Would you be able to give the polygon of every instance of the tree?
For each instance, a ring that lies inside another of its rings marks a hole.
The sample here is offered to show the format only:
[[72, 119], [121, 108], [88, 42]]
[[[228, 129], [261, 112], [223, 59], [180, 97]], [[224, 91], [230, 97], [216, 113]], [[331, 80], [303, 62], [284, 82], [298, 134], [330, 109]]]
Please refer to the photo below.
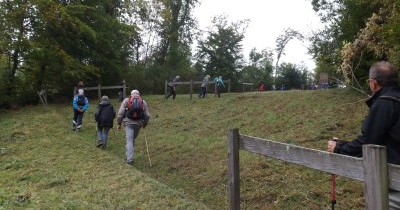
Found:
[[206, 39], [198, 41], [199, 43], [196, 55], [197, 59], [198, 59], [197, 64], [201, 71], [208, 74], [216, 76], [221, 76], [226, 79], [228, 78], [235, 82], [237, 82], [239, 78], [239, 73], [243, 64], [242, 46], [241, 42], [244, 38], [244, 33], [247, 26], [247, 20], [244, 20], [233, 23], [228, 23], [225, 16], [217, 16], [219, 17], [214, 17], [212, 23], [213, 25], [208, 34]]
[[159, 15], [161, 19], [158, 26], [160, 39], [159, 45], [156, 56], [157, 64], [166, 68], [168, 72], [172, 73], [174, 70], [174, 73], [181, 72], [188, 69], [190, 65], [190, 45], [193, 39], [191, 30], [197, 26], [192, 16], [192, 9], [197, 5], [197, 0], [159, 0], [159, 2], [162, 6]]
[[[361, 29], [365, 28], [369, 18], [375, 13], [377, 14], [382, 9], [387, 7], [388, 2], [395, 5], [395, 1], [383, 1], [347, 0], [312, 0], [313, 9], [320, 15], [322, 21], [327, 25], [324, 30], [316, 32], [312, 39], [312, 46], [310, 50], [317, 62], [317, 75], [321, 72], [327, 72], [335, 77], [344, 76], [348, 82], [353, 81], [353, 83], [364, 79], [367, 75], [367, 71], [365, 71], [377, 57], [368, 49], [360, 50], [355, 53], [350, 53], [348, 42], [349, 43], [353, 42], [359, 35]], [[343, 66], [353, 69], [352, 74], [348, 71], [343, 72]], [[342, 64], [347, 58], [346, 64]], [[348, 49], [342, 52], [343, 48]]]
[[288, 63], [284, 63], [279, 66], [277, 77], [276, 80], [277, 89], [278, 88], [282, 85], [284, 85], [286, 89], [300, 89], [308, 84], [309, 80], [309, 76], [306, 68], [301, 66], [297, 66], [293, 64]]
[[271, 50], [266, 50], [266, 49], [259, 52], [254, 48], [250, 51], [249, 56], [249, 64], [242, 69], [241, 74], [241, 80], [251, 82], [257, 84], [257, 85], [262, 83], [265, 84], [272, 84], [273, 78], [272, 80], [273, 62], [273, 54]]
[[[21, 0], [17, 1], [0, 1], [0, 29], [1, 33], [0, 44], [1, 53], [9, 58], [9, 66], [7, 70], [6, 85], [7, 95], [17, 97], [25, 92], [30, 92], [34, 96], [36, 91], [49, 88], [54, 89], [63, 94], [71, 93], [70, 89], [64, 87], [71, 87], [79, 80], [85, 80], [89, 83], [95, 84], [102, 82], [102, 78], [107, 78], [107, 81], [119, 80], [120, 72], [127, 68], [130, 55], [133, 49], [131, 43], [137, 36], [136, 27], [122, 23], [119, 18], [121, 5], [119, 1], [109, 0], [102, 0], [85, 2], [77, 1], [48, 1], [40, 0], [26, 1]], [[21, 84], [16, 85], [17, 79]]]

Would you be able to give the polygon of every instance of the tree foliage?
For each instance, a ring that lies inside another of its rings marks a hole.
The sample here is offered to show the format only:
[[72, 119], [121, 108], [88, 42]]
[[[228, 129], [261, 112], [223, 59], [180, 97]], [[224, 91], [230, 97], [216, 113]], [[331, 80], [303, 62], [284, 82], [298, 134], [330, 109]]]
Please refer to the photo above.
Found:
[[207, 38], [200, 40], [197, 52], [197, 57], [198, 61], [197, 65], [200, 69], [204, 73], [216, 76], [221, 76], [224, 78], [230, 78], [235, 84], [239, 79], [239, 73], [243, 65], [242, 44], [244, 37], [244, 33], [247, 26], [247, 21], [245, 20], [232, 23], [228, 23], [226, 16], [217, 16], [212, 20], [213, 26], [208, 33]]
[[272, 74], [273, 72], [273, 52], [270, 50], [265, 49], [260, 52], [259, 52], [254, 48], [250, 51], [249, 56], [249, 64], [242, 69], [241, 73], [241, 77], [242, 81], [246, 82], [250, 82], [258, 85], [261, 84], [265, 84], [265, 85], [274, 83], [273, 82]]
[[70, 88], [79, 80], [98, 82], [107, 77], [108, 81], [119, 80], [118, 76], [122, 70], [128, 67], [128, 59], [132, 50], [129, 44], [135, 37], [136, 27], [122, 23], [118, 18], [120, 1], [104, 0], [84, 2], [78, 1], [53, 1], [37, 0], [29, 1], [19, 0], [17, 1], [0, 1], [0, 16], [1, 20], [0, 29], [1, 33], [0, 42], [1, 55], [9, 59], [8, 65], [2, 65], [2, 79], [6, 85], [2, 91], [8, 97], [16, 100], [25, 95], [23, 92], [29, 92], [31, 96], [41, 89], [51, 89], [64, 94], [71, 92]]
[[317, 73], [327, 71], [332, 75], [342, 75], [347, 82], [361, 86], [361, 81], [368, 77], [368, 70], [370, 65], [379, 60], [389, 60], [398, 66], [400, 64], [399, 59], [399, 30], [397, 26], [399, 21], [399, 0], [372, 1], [360, 0], [312, 0], [314, 10], [318, 12], [323, 22], [327, 23], [327, 27], [322, 32], [316, 33], [312, 39], [313, 44], [311, 50], [317, 61]]
[[288, 63], [283, 63], [279, 66], [278, 73], [276, 79], [276, 87], [278, 88], [284, 85], [286, 89], [290, 90], [291, 89], [302, 89], [300, 88], [305, 87], [311, 83], [309, 78], [310, 76], [306, 68], [304, 67]]

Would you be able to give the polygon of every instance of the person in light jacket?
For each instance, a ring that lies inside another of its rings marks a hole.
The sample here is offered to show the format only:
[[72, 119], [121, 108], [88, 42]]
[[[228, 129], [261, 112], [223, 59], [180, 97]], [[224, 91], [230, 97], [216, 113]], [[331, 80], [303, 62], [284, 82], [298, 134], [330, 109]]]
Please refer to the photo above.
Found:
[[123, 100], [119, 109], [117, 118], [118, 128], [120, 131], [122, 123], [124, 123], [126, 136], [126, 164], [132, 165], [134, 161], [134, 150], [135, 140], [139, 134], [140, 129], [146, 127], [149, 121], [150, 117], [148, 110], [148, 106], [146, 102], [142, 99], [138, 90], [131, 90], [131, 96]]

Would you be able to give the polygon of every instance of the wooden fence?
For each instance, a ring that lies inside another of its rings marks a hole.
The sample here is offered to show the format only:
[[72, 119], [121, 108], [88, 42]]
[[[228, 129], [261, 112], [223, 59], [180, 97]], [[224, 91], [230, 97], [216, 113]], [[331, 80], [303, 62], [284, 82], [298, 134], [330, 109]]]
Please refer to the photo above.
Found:
[[242, 84], [242, 92], [245, 92], [246, 91], [246, 87], [249, 87], [251, 89], [248, 91], [253, 91], [254, 83], [249, 83], [244, 82], [240, 83]]
[[[198, 84], [202, 84], [202, 81], [197, 81], [189, 80], [191, 81], [181, 82], [176, 82], [173, 84], [180, 85], [189, 85], [189, 89], [190, 99], [192, 99], [193, 90], [193, 86]], [[229, 80], [224, 80], [224, 83], [228, 85], [227, 93], [228, 92], [230, 92], [231, 86], [231, 81]], [[168, 80], [165, 80], [165, 96], [167, 96], [168, 92]], [[214, 84], [214, 92], [216, 92], [216, 85], [215, 81], [209, 81], [208, 84]]]
[[[122, 87], [123, 91], [122, 96], [124, 99], [126, 95], [126, 89], [127, 87], [124, 82], [123, 85], [113, 86], [101, 86], [99, 83], [98, 86], [94, 87], [85, 87], [82, 89], [87, 90], [97, 90], [98, 94], [98, 95], [99, 100], [102, 96], [101, 90], [110, 89], [121, 89]], [[74, 93], [75, 95], [75, 91], [74, 89]]]
[[363, 145], [363, 158], [358, 158], [317, 150], [292, 145], [240, 134], [238, 129], [231, 129], [228, 133], [228, 195], [229, 209], [234, 210], [240, 209], [240, 186], [239, 163], [239, 149], [248, 151], [265, 156], [304, 166], [321, 171], [346, 177], [364, 182], [365, 206], [367, 210], [388, 210], [388, 188], [400, 191], [400, 166], [386, 163], [387, 159], [385, 147], [374, 145]]

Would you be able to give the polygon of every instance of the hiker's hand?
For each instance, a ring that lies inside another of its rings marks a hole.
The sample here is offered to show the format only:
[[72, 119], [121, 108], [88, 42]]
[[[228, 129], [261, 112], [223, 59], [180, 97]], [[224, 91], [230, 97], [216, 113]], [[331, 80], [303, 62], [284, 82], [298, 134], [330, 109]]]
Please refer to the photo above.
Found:
[[336, 146], [337, 142], [334, 140], [329, 140], [328, 142], [328, 146], [327, 151], [330, 152], [334, 152], [334, 150]]
[[121, 130], [121, 125], [120, 123], [117, 127], [118, 130]]

